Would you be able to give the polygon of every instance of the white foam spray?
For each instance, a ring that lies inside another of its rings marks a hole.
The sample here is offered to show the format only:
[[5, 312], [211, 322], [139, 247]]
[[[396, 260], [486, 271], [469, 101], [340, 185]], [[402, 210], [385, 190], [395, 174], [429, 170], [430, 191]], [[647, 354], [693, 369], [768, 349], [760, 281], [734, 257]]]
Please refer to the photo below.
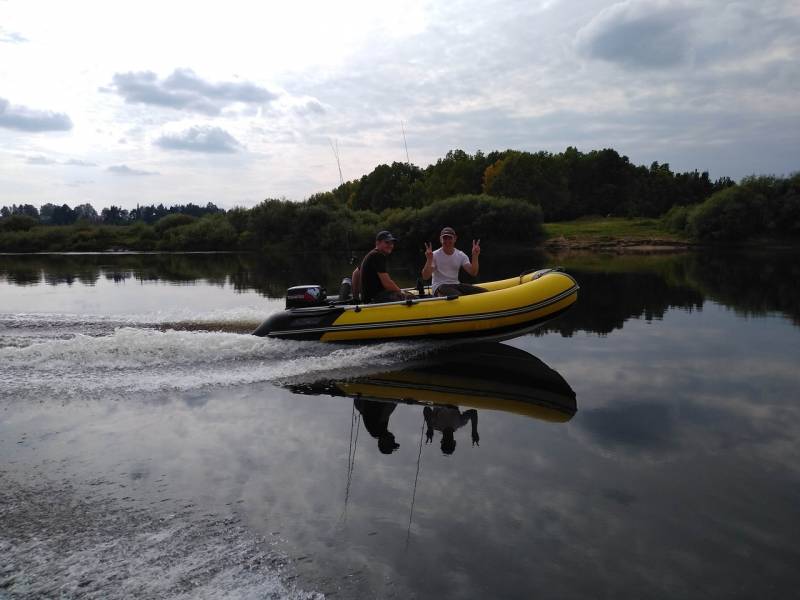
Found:
[[79, 334], [67, 339], [49, 339], [24, 346], [9, 345], [0, 349], [0, 398], [28, 398], [35, 397], [82, 398], [118, 393], [190, 390], [207, 386], [245, 384], [272, 381], [314, 373], [384, 367], [419, 355], [427, 350], [427, 346], [408, 342], [391, 342], [362, 346], [331, 345], [319, 342], [297, 342], [256, 337], [251, 335], [204, 331], [158, 330], [119, 326], [109, 334], [96, 336]]

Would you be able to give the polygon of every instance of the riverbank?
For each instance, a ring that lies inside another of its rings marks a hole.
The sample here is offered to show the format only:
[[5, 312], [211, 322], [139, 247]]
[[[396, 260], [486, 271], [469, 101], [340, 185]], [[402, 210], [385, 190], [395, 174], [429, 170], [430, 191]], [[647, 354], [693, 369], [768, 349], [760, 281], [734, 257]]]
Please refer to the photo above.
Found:
[[[209, 238], [202, 237], [192, 244], [173, 244], [175, 237], [168, 228], [160, 237], [157, 228], [142, 224], [110, 226], [102, 225], [76, 224], [68, 226], [39, 226], [26, 231], [0, 233], [0, 252], [14, 254], [40, 253], [132, 251], [137, 252], [254, 252], [283, 255], [296, 246], [277, 239], [259, 249], [256, 244], [244, 243], [250, 238], [233, 235], [227, 238], [214, 235]], [[661, 219], [609, 217], [592, 217], [575, 220], [541, 224], [540, 232], [529, 241], [515, 240], [514, 244], [530, 247], [534, 246], [548, 252], [585, 251], [617, 253], [639, 253], [678, 252], [697, 247], [722, 244], [727, 247], [796, 248], [797, 240], [785, 238], [757, 237], [736, 242], [730, 241], [700, 242], [685, 235], [666, 230]], [[355, 253], [367, 252], [368, 247], [360, 245], [349, 247]], [[462, 241], [472, 238], [468, 232], [461, 235]], [[183, 227], [174, 227], [174, 233], [178, 234]], [[492, 236], [486, 235], [487, 244], [491, 243]], [[402, 236], [403, 241], [409, 242], [408, 236]]]
[[664, 230], [659, 219], [630, 219], [614, 217], [595, 217], [555, 223], [547, 223], [543, 225], [546, 237], [542, 244], [543, 249], [549, 252], [559, 252], [577, 250], [590, 250], [621, 253], [626, 252], [666, 252], [683, 251], [697, 244], [683, 236]]

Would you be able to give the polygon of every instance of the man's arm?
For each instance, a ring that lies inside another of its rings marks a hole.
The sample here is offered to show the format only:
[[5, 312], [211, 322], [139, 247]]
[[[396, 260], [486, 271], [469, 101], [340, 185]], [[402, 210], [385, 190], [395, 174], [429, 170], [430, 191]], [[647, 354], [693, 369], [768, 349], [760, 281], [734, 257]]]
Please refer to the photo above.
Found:
[[468, 264], [463, 266], [464, 270], [472, 276], [474, 277], [478, 275], [479, 269], [480, 241], [479, 238], [478, 240], [473, 240], [471, 262]]
[[354, 298], [360, 297], [361, 293], [361, 271], [358, 266], [352, 273], [351, 282], [351, 290]]
[[480, 438], [478, 432], [478, 412], [474, 409], [469, 409], [463, 413], [463, 416], [468, 417], [471, 422], [471, 432], [473, 445], [479, 445]]
[[425, 406], [423, 410], [424, 419], [427, 426], [426, 437], [426, 443], [430, 443], [432, 441], [434, 433], [432, 421], [432, 410], [429, 406]]
[[400, 292], [401, 288], [396, 284], [386, 272], [380, 273], [379, 271], [378, 276], [382, 285], [385, 290], [391, 291]]
[[432, 245], [429, 243], [425, 243], [425, 251], [426, 261], [424, 266], [421, 272], [422, 279], [426, 280], [432, 278], [433, 264], [433, 256]]

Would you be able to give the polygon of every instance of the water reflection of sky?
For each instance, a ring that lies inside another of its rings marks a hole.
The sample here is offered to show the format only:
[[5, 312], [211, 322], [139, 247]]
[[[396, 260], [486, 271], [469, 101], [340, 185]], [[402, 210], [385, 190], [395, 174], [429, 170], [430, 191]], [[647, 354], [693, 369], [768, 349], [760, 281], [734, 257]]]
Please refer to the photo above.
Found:
[[281, 301], [268, 300], [254, 291], [236, 292], [230, 284], [212, 285], [201, 283], [173, 283], [158, 281], [145, 281], [129, 279], [118, 281], [101, 278], [89, 286], [80, 282], [21, 286], [0, 282], [0, 290], [3, 300], [1, 313], [14, 313], [57, 312], [75, 314], [100, 315], [139, 315], [171, 312], [187, 317], [211, 311], [245, 307], [264, 311], [283, 306]]
[[670, 310], [662, 321], [649, 323], [635, 318], [607, 338], [586, 334], [570, 338], [522, 338], [509, 343], [529, 351], [539, 350], [575, 388], [579, 399], [579, 412], [569, 427], [581, 429], [583, 434], [607, 451], [617, 450], [627, 460], [653, 459], [666, 460], [678, 455], [725, 450], [729, 452], [740, 446], [768, 451], [771, 445], [793, 435], [785, 428], [800, 425], [800, 407], [796, 405], [799, 378], [795, 364], [799, 333], [782, 317], [742, 318], [715, 303], [707, 303], [701, 313]]
[[[386, 456], [362, 426], [354, 443], [352, 426], [355, 413], [351, 399], [298, 395], [269, 382], [158, 393], [117, 394], [91, 399], [40, 398], [34, 403], [8, 402], [3, 408], [0, 441], [6, 476], [24, 482], [34, 477], [73, 482], [88, 492], [156, 508], [190, 502], [209, 510], [235, 509], [253, 533], [280, 536], [293, 556], [304, 557], [295, 566], [306, 588], [340, 592], [343, 596], [630, 598], [791, 597], [800, 581], [794, 532], [800, 525], [800, 479], [797, 442], [800, 426], [798, 355], [800, 329], [778, 316], [744, 317], [715, 302], [705, 301], [701, 311], [669, 308], [660, 319], [629, 318], [607, 335], [579, 332], [568, 338], [555, 333], [519, 338], [508, 343], [533, 354], [558, 371], [576, 392], [578, 412], [563, 424], [479, 409], [480, 446], [471, 445], [469, 426], [456, 430], [456, 451], [450, 456], [440, 452], [438, 431], [431, 445], [424, 444], [423, 407], [398, 404], [389, 422], [400, 449]], [[184, 301], [180, 291], [164, 287], [165, 304]], [[211, 289], [199, 286], [195, 307]]]

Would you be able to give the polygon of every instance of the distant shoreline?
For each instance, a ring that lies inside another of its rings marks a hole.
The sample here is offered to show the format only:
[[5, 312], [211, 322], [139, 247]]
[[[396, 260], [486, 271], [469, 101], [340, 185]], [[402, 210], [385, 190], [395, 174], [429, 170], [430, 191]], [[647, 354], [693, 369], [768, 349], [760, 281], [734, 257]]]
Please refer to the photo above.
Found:
[[574, 239], [569, 239], [562, 237], [548, 239], [541, 244], [541, 248], [547, 252], [558, 253], [569, 251], [592, 251], [626, 253], [658, 253], [681, 252], [696, 248], [702, 245], [690, 241], [660, 238], [650, 238], [646, 239], [632, 238]]
[[[517, 240], [510, 242], [487, 235], [484, 241], [487, 247], [500, 245], [523, 246], [557, 254], [566, 252], [641, 253], [673, 253], [712, 248], [743, 249], [797, 249], [798, 240], [765, 237], [751, 238], [741, 241], [698, 241], [665, 229], [661, 219], [612, 217], [585, 217], [578, 220], [542, 223], [543, 239], [526, 241]], [[135, 225], [84, 225], [76, 226], [40, 226], [28, 231], [9, 234], [21, 238], [29, 238], [29, 243], [16, 244], [27, 249], [12, 251], [13, 244], [3, 244], [0, 235], [0, 255], [54, 254], [127, 254], [196, 253], [267, 253], [288, 251], [290, 247], [284, 242], [269, 244], [260, 249], [252, 248], [231, 248], [217, 239], [208, 245], [218, 244], [217, 248], [158, 248], [155, 239], [141, 235], [143, 227]], [[350, 247], [349, 252], [366, 252], [370, 248]], [[206, 245], [204, 239], [196, 245]], [[329, 254], [330, 249], [319, 249]]]

